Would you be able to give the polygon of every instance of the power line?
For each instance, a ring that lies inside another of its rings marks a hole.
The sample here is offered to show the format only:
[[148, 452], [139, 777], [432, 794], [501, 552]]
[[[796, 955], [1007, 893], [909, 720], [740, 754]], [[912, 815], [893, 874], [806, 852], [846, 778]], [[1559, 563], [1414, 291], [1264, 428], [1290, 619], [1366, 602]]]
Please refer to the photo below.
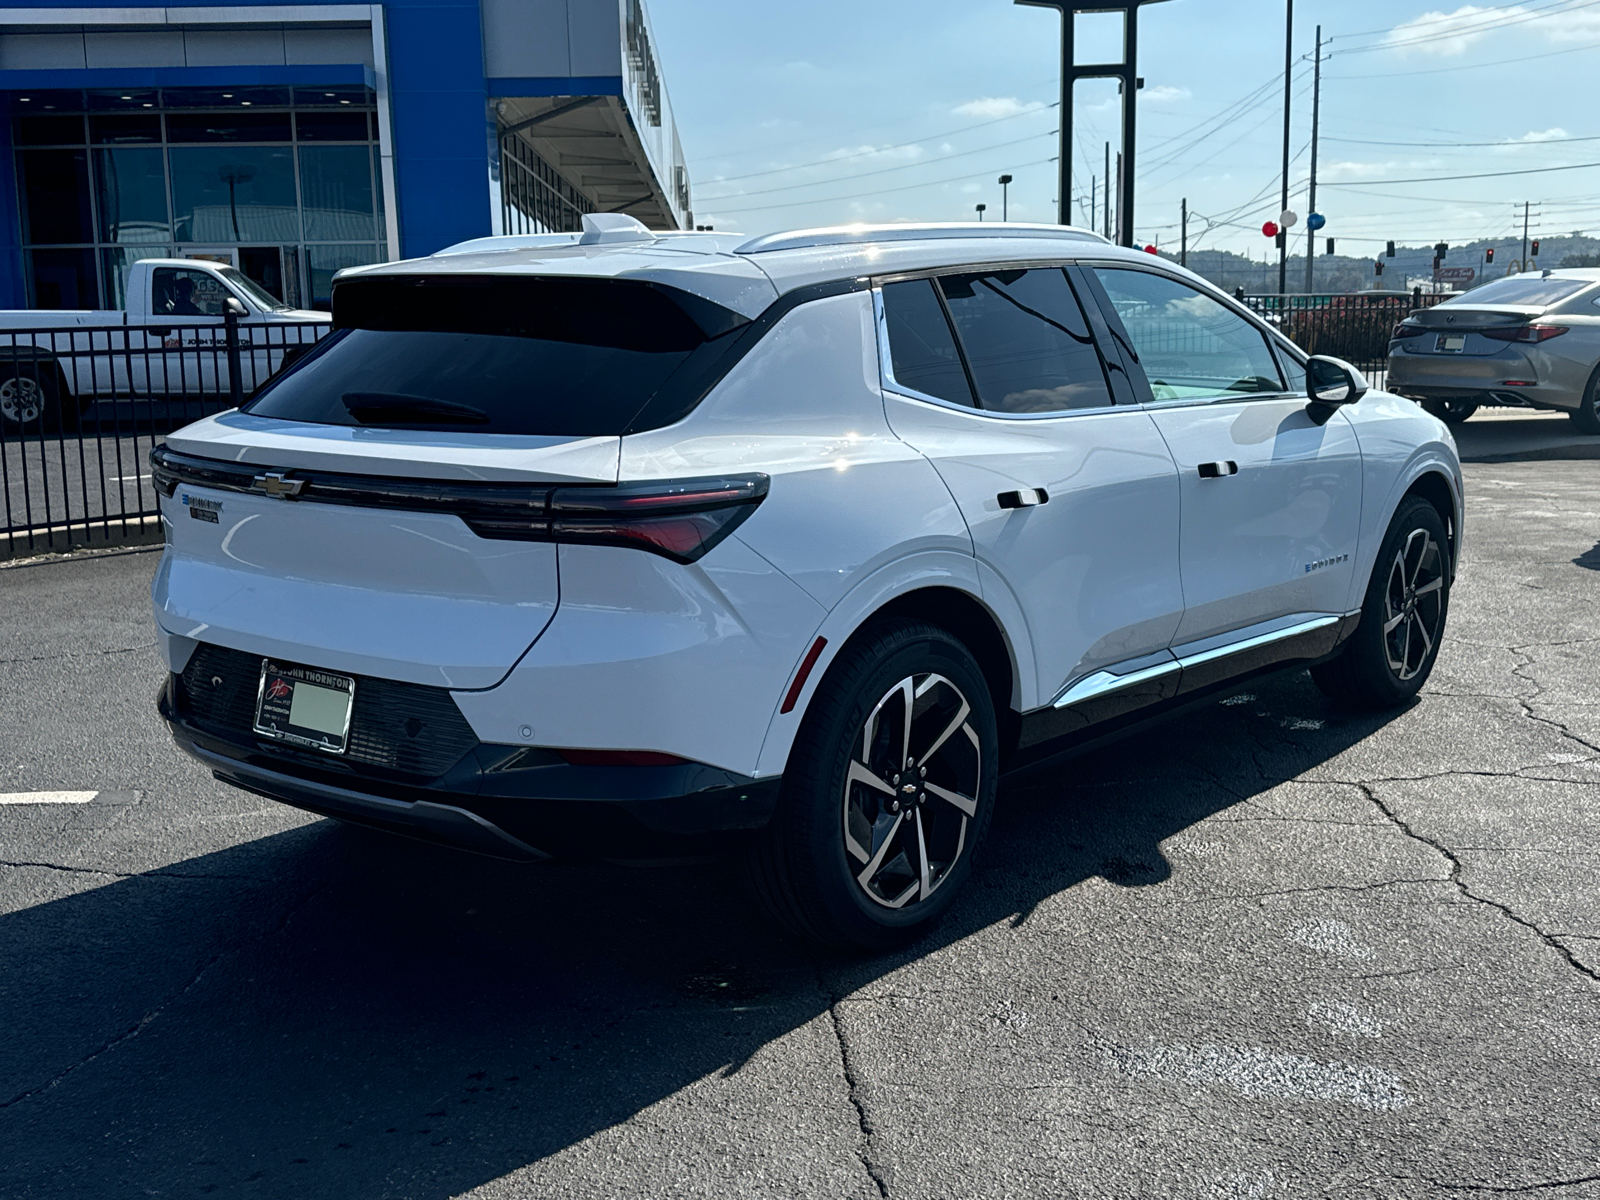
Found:
[[1552, 138], [1533, 141], [1454, 142], [1450, 143], [1387, 141], [1331, 137], [1324, 134], [1321, 140], [1350, 144], [1419, 148], [1519, 147], [1526, 146], [1538, 146], [1578, 142], [1600, 141], [1600, 135]]
[[1600, 48], [1599, 42], [1559, 50], [1477, 63], [1459, 64], [1448, 67], [1372, 73], [1331, 75], [1326, 78], [1342, 81], [1349, 80], [1381, 79], [1455, 72], [1518, 63]]
[[[726, 210], [731, 213], [756, 212], [857, 199], [925, 187], [932, 187], [947, 183], [963, 181], [988, 175], [990, 170], [986, 169], [967, 174], [894, 187], [827, 197], [798, 200], [784, 203], [756, 206], [735, 205]], [[1041, 165], [1056, 161], [1051, 157], [1018, 164], [1018, 168]]]
[[1421, 177], [1408, 179], [1393, 179], [1324, 185], [1343, 189], [1415, 183], [1427, 183], [1473, 179], [1507, 177], [1600, 167], [1600, 161], [1541, 168], [1530, 168], [1519, 170], [1440, 176]]

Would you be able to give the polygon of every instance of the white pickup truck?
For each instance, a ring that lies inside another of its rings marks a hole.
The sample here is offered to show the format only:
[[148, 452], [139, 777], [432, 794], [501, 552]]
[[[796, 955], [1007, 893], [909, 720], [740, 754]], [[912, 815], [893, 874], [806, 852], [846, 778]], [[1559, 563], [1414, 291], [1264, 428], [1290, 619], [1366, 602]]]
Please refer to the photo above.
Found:
[[226, 329], [231, 319], [238, 328], [240, 392], [245, 396], [331, 329], [330, 314], [289, 308], [231, 266], [198, 259], [148, 259], [133, 264], [126, 283], [126, 310], [0, 310], [0, 429], [35, 430], [55, 425], [70, 427], [94, 402], [107, 399], [217, 401], [233, 394]]

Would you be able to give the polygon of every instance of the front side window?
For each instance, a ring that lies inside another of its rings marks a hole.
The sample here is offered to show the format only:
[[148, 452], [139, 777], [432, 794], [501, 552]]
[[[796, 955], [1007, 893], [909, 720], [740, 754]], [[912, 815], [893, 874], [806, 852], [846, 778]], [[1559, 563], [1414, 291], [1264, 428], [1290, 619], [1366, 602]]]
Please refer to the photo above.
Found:
[[1285, 387], [1263, 333], [1217, 300], [1166, 276], [1139, 270], [1099, 267], [1094, 271], [1110, 297], [1150, 385], [1154, 400], [1199, 400], [1282, 393]]
[[942, 276], [938, 280], [962, 344], [981, 405], [985, 410], [1017, 414], [1033, 414], [1111, 406], [1112, 401], [1101, 359], [1085, 318], [1064, 272], [1058, 268], [1037, 268]]
[[152, 314], [159, 317], [222, 317], [225, 313], [225, 303], [230, 293], [217, 277], [210, 272], [172, 268], [156, 268], [152, 274]]

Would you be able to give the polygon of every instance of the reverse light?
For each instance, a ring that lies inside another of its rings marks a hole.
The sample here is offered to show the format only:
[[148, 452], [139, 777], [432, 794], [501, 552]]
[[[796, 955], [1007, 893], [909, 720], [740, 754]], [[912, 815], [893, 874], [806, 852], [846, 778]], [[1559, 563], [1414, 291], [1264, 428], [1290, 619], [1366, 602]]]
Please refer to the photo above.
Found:
[[1404, 322], [1395, 325], [1392, 332], [1392, 340], [1401, 340], [1422, 335], [1426, 330], [1423, 326]]
[[1540, 343], [1569, 332], [1568, 327], [1539, 324], [1530, 324], [1518, 327], [1491, 329], [1478, 331], [1485, 337], [1495, 340], [1523, 343]]

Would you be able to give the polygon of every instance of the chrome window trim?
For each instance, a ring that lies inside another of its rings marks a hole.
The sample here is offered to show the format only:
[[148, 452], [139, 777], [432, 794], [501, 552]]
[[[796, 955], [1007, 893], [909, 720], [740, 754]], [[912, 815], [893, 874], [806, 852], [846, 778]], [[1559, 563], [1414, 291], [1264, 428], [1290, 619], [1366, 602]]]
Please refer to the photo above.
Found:
[[[920, 391], [898, 382], [893, 375], [891, 351], [882, 292], [882, 284], [935, 277], [939, 274], [965, 273], [965, 267], [940, 268], [934, 272], [921, 272], [874, 278], [871, 289], [880, 369], [880, 386], [883, 391], [956, 412], [1001, 421], [1023, 421], [1056, 420], [1108, 413], [1132, 411], [1139, 406], [1114, 404], [1089, 408], [1074, 408], [1041, 413], [1007, 413], [949, 401]], [[1035, 264], [1047, 268], [1066, 264]]]

